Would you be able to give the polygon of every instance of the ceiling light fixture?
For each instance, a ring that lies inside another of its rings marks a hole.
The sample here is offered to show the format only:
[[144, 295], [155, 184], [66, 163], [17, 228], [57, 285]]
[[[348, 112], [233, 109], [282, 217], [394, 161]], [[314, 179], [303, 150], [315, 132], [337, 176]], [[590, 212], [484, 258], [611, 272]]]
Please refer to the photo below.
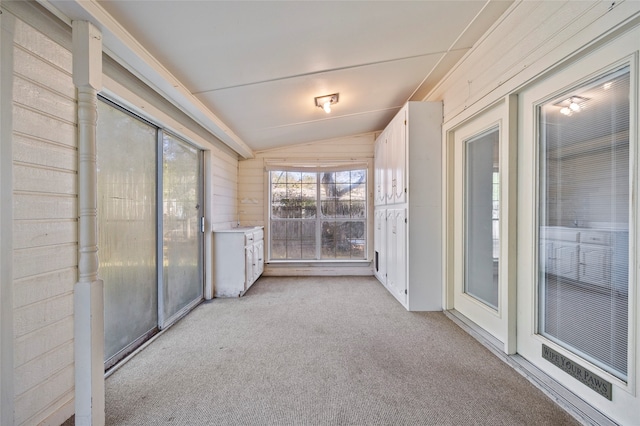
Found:
[[339, 93], [334, 94], [321, 96], [314, 98], [316, 106], [321, 108], [327, 113], [331, 113], [331, 105], [338, 103], [339, 97]]
[[583, 103], [590, 99], [579, 96], [572, 96], [562, 100], [553, 104], [556, 106], [561, 107], [560, 112], [564, 115], [571, 116], [575, 112], [580, 112], [583, 107]]

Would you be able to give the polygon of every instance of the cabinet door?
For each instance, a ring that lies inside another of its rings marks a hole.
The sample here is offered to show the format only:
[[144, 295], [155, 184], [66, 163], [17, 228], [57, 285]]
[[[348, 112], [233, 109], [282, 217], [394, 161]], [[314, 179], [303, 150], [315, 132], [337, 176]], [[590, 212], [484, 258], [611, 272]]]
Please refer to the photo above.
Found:
[[392, 160], [391, 172], [392, 186], [391, 203], [402, 203], [406, 202], [406, 133], [405, 116], [404, 112], [396, 116], [392, 123], [389, 137], [390, 153]]
[[579, 281], [608, 288], [611, 286], [611, 258], [612, 252], [609, 247], [584, 244], [580, 244], [580, 261], [578, 271]]
[[249, 288], [249, 286], [253, 283], [254, 279], [254, 245], [250, 245], [245, 248], [245, 290]]
[[557, 267], [555, 251], [554, 245], [553, 241], [545, 240], [540, 240], [540, 249], [539, 254], [541, 265], [540, 263], [541, 270], [548, 274], [557, 274]]
[[385, 190], [386, 186], [386, 164], [387, 160], [386, 155], [386, 132], [383, 132], [378, 138], [375, 143], [374, 166], [374, 182], [375, 186], [374, 205], [384, 205], [386, 201], [386, 195]]
[[260, 275], [264, 272], [264, 241], [261, 240], [254, 244], [254, 252], [253, 256], [255, 260], [254, 271], [254, 281], [258, 279]]
[[387, 246], [388, 250], [387, 265], [387, 274], [386, 285], [390, 292], [399, 300], [404, 304], [406, 301], [406, 227], [405, 218], [406, 216], [405, 209], [389, 209], [387, 212]]
[[556, 274], [562, 277], [577, 280], [578, 278], [578, 246], [577, 244], [562, 242], [554, 242], [554, 247], [556, 262]]
[[383, 208], [375, 210], [374, 221], [374, 273], [378, 280], [384, 284], [386, 284], [386, 266], [387, 260], [386, 237], [387, 210]]

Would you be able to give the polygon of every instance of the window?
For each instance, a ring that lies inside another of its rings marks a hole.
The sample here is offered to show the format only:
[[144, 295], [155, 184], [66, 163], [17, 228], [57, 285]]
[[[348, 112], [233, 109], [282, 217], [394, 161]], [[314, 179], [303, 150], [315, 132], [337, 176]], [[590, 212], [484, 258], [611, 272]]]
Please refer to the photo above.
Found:
[[367, 170], [363, 168], [351, 170], [317, 171], [270, 170], [270, 260], [366, 260], [367, 178]]

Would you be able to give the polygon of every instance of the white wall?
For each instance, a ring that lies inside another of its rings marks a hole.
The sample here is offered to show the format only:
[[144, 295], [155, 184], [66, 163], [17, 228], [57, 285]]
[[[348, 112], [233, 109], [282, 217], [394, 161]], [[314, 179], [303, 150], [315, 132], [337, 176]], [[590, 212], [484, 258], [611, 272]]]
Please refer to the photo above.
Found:
[[[265, 161], [270, 160], [295, 164], [295, 161], [323, 160], [372, 160], [374, 156], [374, 145], [376, 134], [371, 133], [349, 137], [320, 141], [256, 152], [255, 159], [240, 160], [238, 164], [238, 194], [237, 199], [240, 221], [241, 225], [258, 225], [265, 226], [265, 234], [268, 232], [268, 209], [267, 188], [265, 180], [268, 176], [265, 170]], [[347, 274], [372, 275], [371, 267], [369, 263], [360, 266], [333, 264], [314, 265], [297, 263], [298, 264], [270, 264], [265, 266], [265, 275], [297, 275], [312, 274], [332, 275]], [[369, 215], [368, 220], [370, 248], [373, 248], [373, 220], [372, 167], [370, 167], [369, 179]], [[268, 235], [264, 236], [267, 242]]]
[[615, 2], [567, 1], [542, 1], [516, 2], [463, 58], [430, 92], [423, 100], [444, 100], [444, 116], [445, 128], [479, 111], [524, 86], [542, 78], [561, 62], [594, 49], [611, 37], [605, 33], [612, 28], [628, 25], [640, 7], [640, 1]]
[[238, 163], [237, 155], [230, 154], [220, 149], [213, 149], [213, 159], [211, 171], [212, 175], [212, 189], [210, 194], [212, 203], [212, 216], [213, 218], [212, 229], [222, 229], [231, 227], [236, 225], [238, 218], [237, 214], [238, 182]]

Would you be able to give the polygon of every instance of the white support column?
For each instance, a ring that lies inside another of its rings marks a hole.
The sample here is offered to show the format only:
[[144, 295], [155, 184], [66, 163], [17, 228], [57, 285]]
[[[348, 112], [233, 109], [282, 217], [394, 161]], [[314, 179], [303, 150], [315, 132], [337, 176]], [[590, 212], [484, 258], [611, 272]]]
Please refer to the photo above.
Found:
[[97, 190], [96, 149], [97, 93], [101, 89], [102, 71], [102, 36], [99, 30], [87, 21], [74, 21], [72, 25], [73, 33], [73, 79], [78, 91], [78, 159], [79, 259], [78, 263], [79, 279], [75, 286], [74, 298], [75, 368], [75, 425], [103, 426], [105, 422], [104, 364], [104, 309], [103, 282], [98, 277]]

